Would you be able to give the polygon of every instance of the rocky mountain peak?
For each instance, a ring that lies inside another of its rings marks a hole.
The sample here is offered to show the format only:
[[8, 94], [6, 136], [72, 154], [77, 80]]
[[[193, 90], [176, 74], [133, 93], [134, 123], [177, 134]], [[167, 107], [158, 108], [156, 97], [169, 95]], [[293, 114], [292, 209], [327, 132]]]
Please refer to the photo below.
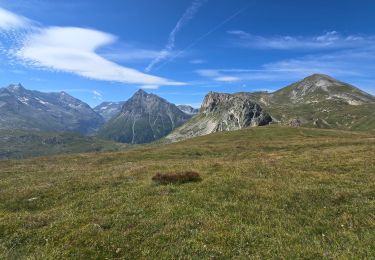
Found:
[[142, 90], [138, 90], [122, 107], [121, 112], [116, 115], [101, 129], [100, 134], [103, 137], [126, 143], [145, 143], [153, 141], [163, 137], [187, 121], [191, 117], [180, 110], [175, 105], [156, 95], [148, 93]]
[[295, 84], [294, 90], [296, 91], [296, 94], [300, 94], [303, 95], [314, 92], [320, 90], [325, 92], [329, 92], [332, 88], [343, 85], [342, 84], [342, 83], [335, 79], [327, 75], [321, 74], [314, 74], [312, 75], [307, 77], [301, 81]]
[[12, 92], [21, 92], [26, 90], [21, 83], [17, 83], [19, 84], [12, 84], [7, 87], [8, 90]]
[[134, 93], [133, 97], [136, 96], [141, 96], [141, 97], [149, 95], [147, 92], [142, 89], [139, 89], [138, 91]]
[[345, 83], [323, 74], [313, 74], [296, 83], [292, 84], [287, 87], [273, 93], [268, 98], [268, 99], [280, 104], [281, 103], [306, 104], [317, 103], [325, 101], [342, 102], [352, 105], [361, 105], [375, 102], [375, 98], [367, 93], [349, 84]]

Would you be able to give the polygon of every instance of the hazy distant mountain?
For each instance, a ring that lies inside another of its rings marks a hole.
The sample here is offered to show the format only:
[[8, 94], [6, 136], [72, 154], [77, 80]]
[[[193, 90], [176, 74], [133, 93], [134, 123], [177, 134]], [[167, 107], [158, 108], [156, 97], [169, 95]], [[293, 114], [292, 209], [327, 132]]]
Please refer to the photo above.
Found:
[[198, 114], [185, 124], [168, 135], [165, 139], [172, 141], [176, 141], [198, 136], [205, 135], [216, 132], [237, 130], [247, 127], [269, 125], [272, 121], [271, 116], [264, 112], [260, 105], [251, 100], [246, 93], [230, 94], [218, 93], [210, 92], [205, 98]]
[[188, 105], [177, 105], [178, 108], [183, 112], [189, 115], [194, 115], [198, 113], [199, 111], [199, 109], [194, 108]]
[[138, 143], [144, 143], [151, 142], [165, 136], [173, 130], [187, 121], [190, 117], [175, 106], [167, 101], [153, 94], [149, 94], [142, 90], [139, 90], [123, 105], [120, 113], [105, 124], [99, 132], [99, 136], [106, 138], [125, 143], [129, 143], [133, 144]]
[[321, 74], [315, 74], [296, 83], [292, 84], [273, 93], [255, 93], [251, 96], [270, 113], [275, 120], [282, 124], [297, 125], [312, 127], [329, 128], [335, 128], [351, 130], [368, 130], [375, 129], [375, 97], [351, 85]]
[[126, 101], [121, 101], [123, 102], [104, 102], [94, 108], [94, 111], [101, 115], [104, 119], [106, 121], [108, 121], [113, 117], [119, 113], [120, 113], [122, 107], [125, 102]]
[[34, 130], [56, 132], [78, 132], [84, 134], [92, 133], [100, 127], [104, 122], [103, 118], [93, 110], [85, 103], [71, 96], [64, 92], [56, 93], [44, 93], [37, 91], [32, 91], [25, 89], [21, 84], [16, 85], [11, 85], [8, 87], [0, 89], [0, 129], [13, 129]]

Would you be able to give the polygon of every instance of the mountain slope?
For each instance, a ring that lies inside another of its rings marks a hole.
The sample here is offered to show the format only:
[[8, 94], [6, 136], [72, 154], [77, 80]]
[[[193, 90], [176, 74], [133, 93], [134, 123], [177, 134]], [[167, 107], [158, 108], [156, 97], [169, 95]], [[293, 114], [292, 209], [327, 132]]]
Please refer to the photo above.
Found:
[[56, 132], [78, 132], [84, 134], [92, 133], [103, 124], [103, 118], [94, 111], [85, 103], [71, 96], [64, 92], [56, 93], [45, 93], [27, 90], [20, 84], [18, 85], [10, 85], [9, 87], [0, 89], [0, 129], [13, 129], [34, 130]]
[[184, 113], [174, 105], [155, 95], [149, 94], [142, 90], [138, 90], [123, 106], [121, 112], [101, 128], [99, 132], [99, 136], [120, 142], [133, 144], [140, 143], [148, 143], [163, 137], [176, 128], [180, 126], [188, 120], [190, 116]]
[[165, 139], [173, 142], [197, 136], [205, 135], [216, 132], [236, 130], [248, 127], [259, 126], [270, 124], [272, 122], [272, 118], [256, 103], [252, 101], [248, 94], [244, 93], [233, 94], [226, 94], [210, 92], [205, 98], [201, 107], [200, 113], [185, 124], [168, 135]]
[[102, 116], [106, 122], [110, 120], [111, 118], [115, 116], [121, 112], [121, 109], [125, 102], [124, 101], [122, 102], [104, 102], [94, 108], [93, 110]]
[[329, 76], [321, 74], [314, 74], [300, 81], [275, 92], [270, 95], [271, 102], [282, 104], [304, 104], [317, 103], [327, 99], [335, 102], [341, 102], [355, 106], [366, 104], [375, 103], [375, 97], [349, 84], [337, 80]]
[[315, 74], [273, 93], [253, 93], [253, 99], [261, 104], [266, 111], [269, 112], [276, 121], [282, 124], [297, 124], [303, 126], [325, 128], [333, 128], [351, 130], [370, 130], [375, 129], [375, 97], [349, 84], [334, 79], [328, 76], [319, 74]]

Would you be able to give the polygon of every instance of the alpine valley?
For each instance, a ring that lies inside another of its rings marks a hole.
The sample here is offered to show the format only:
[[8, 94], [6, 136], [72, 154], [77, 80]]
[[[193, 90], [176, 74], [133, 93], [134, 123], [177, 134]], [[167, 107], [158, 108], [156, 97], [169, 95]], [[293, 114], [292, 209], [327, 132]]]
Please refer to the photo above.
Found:
[[[206, 95], [198, 112], [187, 106], [177, 106], [156, 95], [139, 90], [126, 102], [105, 102], [94, 109], [65, 93], [43, 93], [26, 90], [20, 84], [1, 89], [0, 174], [0, 259], [177, 259], [195, 255], [197, 259], [273, 259], [276, 255], [283, 259], [367, 259], [374, 255], [374, 213], [375, 98], [355, 87], [324, 75], [313, 75], [273, 93], [260, 92], [227, 94], [210, 92]], [[168, 183], [158, 182], [158, 178], [169, 178]]]

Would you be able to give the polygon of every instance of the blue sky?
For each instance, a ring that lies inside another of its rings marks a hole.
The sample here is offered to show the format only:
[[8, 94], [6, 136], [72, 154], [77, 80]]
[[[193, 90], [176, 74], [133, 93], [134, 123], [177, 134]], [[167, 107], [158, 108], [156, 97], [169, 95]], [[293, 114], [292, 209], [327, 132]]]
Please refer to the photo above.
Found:
[[114, 101], [127, 100], [139, 87], [159, 95], [176, 104], [189, 104], [198, 107], [207, 91], [230, 92], [268, 90], [276, 90], [313, 73], [324, 73], [355, 85], [375, 95], [375, 1], [365, 0], [317, 0], [313, 1], [301, 0], [177, 0], [89, 0], [22, 0], [0, 0], [0, 86], [6, 86], [12, 83], [22, 83], [26, 88], [44, 91], [65, 91], [93, 106], [103, 101]]

